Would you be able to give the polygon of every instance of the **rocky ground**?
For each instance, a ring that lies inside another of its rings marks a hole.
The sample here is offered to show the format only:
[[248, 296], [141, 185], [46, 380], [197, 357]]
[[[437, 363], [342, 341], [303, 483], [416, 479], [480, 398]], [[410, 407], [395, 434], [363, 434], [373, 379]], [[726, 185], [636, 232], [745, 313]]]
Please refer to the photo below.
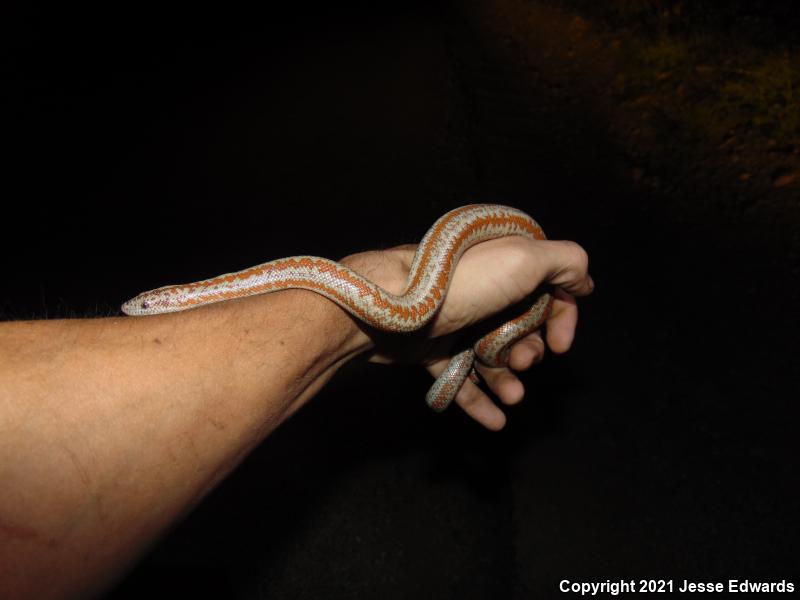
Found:
[[[795, 47], [774, 39], [770, 50], [759, 49], [745, 39], [708, 33], [692, 46], [688, 40], [698, 39], [682, 33], [680, 21], [668, 14], [661, 33], [647, 33], [629, 22], [604, 20], [585, 11], [569, 10], [569, 2], [505, 2], [491, 4], [471, 3], [470, 18], [481, 24], [481, 31], [501, 62], [519, 66], [513, 80], [534, 82], [554, 107], [583, 114], [617, 151], [609, 167], [628, 177], [632, 188], [661, 196], [670, 203], [686, 201], [685, 211], [715, 212], [717, 219], [729, 214], [734, 222], [744, 213], [748, 218], [797, 222], [800, 203], [800, 106], [793, 97], [800, 80]], [[773, 76], [743, 83], [744, 73], [752, 75], [759, 67]], [[741, 97], [737, 103], [717, 90], [735, 88]]]

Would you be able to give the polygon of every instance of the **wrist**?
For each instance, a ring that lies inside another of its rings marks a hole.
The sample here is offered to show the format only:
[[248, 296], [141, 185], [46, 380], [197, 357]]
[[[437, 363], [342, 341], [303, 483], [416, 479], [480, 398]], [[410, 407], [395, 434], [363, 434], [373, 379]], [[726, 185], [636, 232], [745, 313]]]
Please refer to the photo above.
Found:
[[[395, 295], [400, 295], [404, 293], [406, 288], [408, 275], [416, 246], [401, 246], [390, 250], [382, 251], [371, 251], [354, 254], [343, 258], [339, 262], [383, 289]], [[356, 350], [354, 355], [374, 349], [374, 342], [371, 335], [374, 330], [348, 314], [355, 328], [350, 343]]]
[[237, 302], [240, 306], [239, 316], [240, 328], [243, 332], [260, 330], [259, 343], [286, 354], [285, 360], [295, 363], [302, 357], [303, 371], [313, 376], [326, 370], [333, 365], [340, 365], [366, 349], [357, 322], [334, 302], [315, 292], [302, 289], [287, 289], [276, 293], [245, 298]]

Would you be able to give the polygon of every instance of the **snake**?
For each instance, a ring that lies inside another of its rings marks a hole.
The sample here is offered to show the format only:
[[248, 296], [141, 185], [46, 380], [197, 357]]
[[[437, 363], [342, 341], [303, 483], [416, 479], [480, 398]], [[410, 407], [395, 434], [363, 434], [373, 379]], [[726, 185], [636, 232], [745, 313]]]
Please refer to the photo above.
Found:
[[[429, 324], [444, 302], [458, 262], [465, 251], [478, 243], [507, 236], [521, 236], [537, 240], [546, 240], [545, 233], [534, 219], [520, 209], [494, 204], [471, 204], [451, 210], [437, 220], [426, 233], [416, 248], [403, 294], [392, 294], [339, 262], [315, 256], [294, 256], [270, 261], [242, 270], [191, 283], [165, 286], [141, 293], [122, 305], [122, 312], [130, 316], [145, 316], [188, 310], [219, 302], [289, 289], [304, 289], [322, 295], [365, 324], [381, 331], [400, 334], [417, 331]], [[540, 328], [551, 314], [554, 296], [548, 291], [534, 292], [531, 306], [520, 315], [481, 337], [472, 345], [454, 355], [426, 394], [426, 402], [434, 411], [441, 412], [453, 401], [467, 379], [478, 380], [474, 369], [476, 362], [489, 367], [507, 366], [511, 345]]]

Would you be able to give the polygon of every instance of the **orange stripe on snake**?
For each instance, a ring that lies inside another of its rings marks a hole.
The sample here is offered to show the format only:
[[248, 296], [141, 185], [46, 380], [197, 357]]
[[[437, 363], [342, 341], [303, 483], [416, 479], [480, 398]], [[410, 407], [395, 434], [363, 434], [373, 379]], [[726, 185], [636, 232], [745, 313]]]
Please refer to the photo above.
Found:
[[[213, 303], [289, 289], [305, 289], [323, 295], [366, 324], [384, 331], [399, 333], [415, 331], [425, 326], [438, 311], [443, 303], [459, 259], [467, 249], [483, 241], [514, 235], [545, 240], [544, 232], [530, 216], [516, 209], [498, 205], [468, 205], [451, 211], [439, 219], [427, 232], [417, 248], [407, 280], [406, 290], [401, 296], [390, 293], [342, 264], [321, 257], [301, 256], [278, 259], [240, 271], [192, 283], [166, 286], [142, 293], [122, 305], [123, 313], [135, 316], [181, 311]], [[509, 347], [522, 337], [540, 328], [549, 315], [553, 298], [546, 292], [538, 296], [528, 311], [478, 340], [473, 347], [456, 355], [428, 393], [426, 400], [434, 410], [442, 410], [450, 404], [472, 372], [475, 359], [489, 366], [507, 365]]]

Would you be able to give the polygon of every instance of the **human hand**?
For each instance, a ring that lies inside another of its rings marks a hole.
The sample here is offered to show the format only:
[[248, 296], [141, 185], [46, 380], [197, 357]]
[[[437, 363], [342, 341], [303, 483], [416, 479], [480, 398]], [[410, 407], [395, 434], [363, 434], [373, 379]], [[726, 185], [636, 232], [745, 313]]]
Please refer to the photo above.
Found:
[[[438, 377], [449, 362], [451, 350], [459, 335], [471, 327], [526, 299], [542, 284], [555, 286], [553, 309], [545, 325], [547, 346], [555, 353], [567, 352], [574, 338], [578, 312], [574, 296], [587, 296], [595, 286], [588, 272], [588, 257], [585, 251], [575, 242], [534, 240], [516, 236], [510, 236], [480, 243], [466, 251], [457, 265], [449, 291], [439, 312], [419, 336], [386, 336], [364, 329], [364, 345], [375, 349], [369, 359], [377, 362], [414, 361], [422, 363], [434, 377]], [[476, 363], [476, 369], [493, 393], [506, 405], [518, 404], [524, 396], [524, 386], [514, 372], [525, 371], [544, 357], [545, 341], [537, 331], [512, 345], [508, 367], [493, 368]], [[406, 245], [383, 251], [367, 252], [349, 256], [340, 262], [393, 293], [403, 293], [416, 246]], [[467, 380], [454, 400], [471, 416], [490, 430], [500, 430], [506, 423], [505, 415], [474, 382]]]

